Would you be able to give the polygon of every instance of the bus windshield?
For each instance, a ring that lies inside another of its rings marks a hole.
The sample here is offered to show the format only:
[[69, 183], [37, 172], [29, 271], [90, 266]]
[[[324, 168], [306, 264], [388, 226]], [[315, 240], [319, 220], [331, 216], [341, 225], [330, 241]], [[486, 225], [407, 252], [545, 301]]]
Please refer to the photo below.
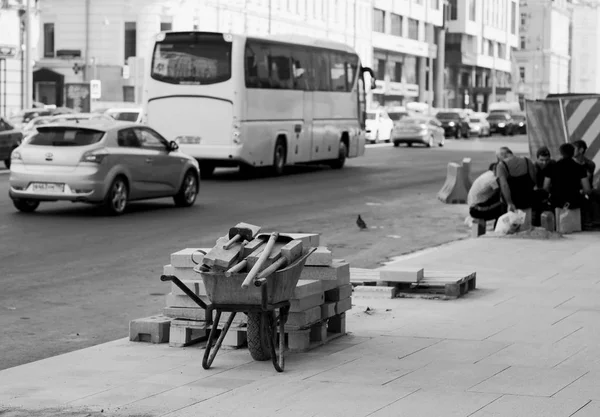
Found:
[[223, 82], [231, 79], [231, 63], [232, 43], [225, 40], [223, 34], [213, 34], [192, 32], [188, 33], [166, 34], [164, 41], [156, 43], [152, 59], [151, 76], [155, 80], [173, 84], [182, 84], [203, 85]]

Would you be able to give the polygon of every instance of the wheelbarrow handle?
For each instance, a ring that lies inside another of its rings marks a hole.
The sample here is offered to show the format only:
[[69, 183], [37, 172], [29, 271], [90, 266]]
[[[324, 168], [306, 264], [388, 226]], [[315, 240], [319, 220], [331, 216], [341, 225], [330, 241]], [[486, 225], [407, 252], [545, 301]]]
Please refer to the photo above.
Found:
[[269, 240], [259, 258], [253, 268], [249, 272], [242, 284], [241, 287], [245, 289], [252, 283], [258, 274], [264, 263], [270, 254], [280, 234], [274, 231], [270, 236]]
[[161, 275], [160, 280], [164, 282], [169, 281], [173, 282], [178, 287], [189, 297], [197, 304], [202, 308], [206, 310], [210, 310], [206, 303], [192, 291], [175, 276], [171, 275]]

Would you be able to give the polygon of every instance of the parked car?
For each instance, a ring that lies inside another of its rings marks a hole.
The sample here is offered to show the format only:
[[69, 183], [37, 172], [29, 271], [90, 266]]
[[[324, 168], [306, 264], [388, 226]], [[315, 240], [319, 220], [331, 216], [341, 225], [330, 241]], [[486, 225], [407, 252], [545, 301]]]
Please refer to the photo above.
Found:
[[378, 109], [367, 112], [366, 129], [366, 141], [372, 143], [376, 143], [381, 141], [390, 142], [393, 128], [394, 128], [394, 122], [385, 110], [381, 109]]
[[21, 144], [23, 137], [23, 133], [6, 120], [0, 117], [0, 161], [4, 161], [6, 168], [10, 168], [11, 160], [11, 153]]
[[422, 144], [428, 147], [433, 147], [434, 145], [443, 146], [445, 142], [445, 132], [440, 121], [433, 117], [420, 115], [416, 116], [409, 116], [405, 117], [395, 124], [392, 136], [394, 146], [397, 147], [404, 142], [409, 147], [416, 143]]
[[480, 137], [484, 137], [491, 136], [490, 125], [486, 118], [487, 115], [484, 113], [475, 113], [469, 117], [470, 134], [475, 135]]
[[108, 116], [102, 114], [86, 113], [71, 113], [67, 114], [63, 114], [50, 116], [40, 116], [30, 121], [23, 129], [23, 133], [26, 141], [31, 135], [37, 132], [37, 127], [43, 125], [54, 123], [59, 123], [71, 121], [75, 121], [75, 122], [87, 120], [102, 120], [114, 122], [115, 120]]
[[513, 118], [511, 112], [504, 110], [492, 110], [487, 119], [490, 125], [490, 129], [491, 133], [499, 133], [503, 135], [513, 135], [515, 132], [515, 126]]
[[13, 151], [9, 194], [15, 207], [22, 212], [34, 212], [41, 202], [58, 201], [82, 202], [102, 205], [109, 215], [122, 215], [130, 201], [154, 198], [173, 197], [177, 206], [187, 207], [193, 205], [199, 191], [199, 164], [195, 159], [179, 151], [177, 143], [168, 141], [150, 127], [128, 122], [117, 122], [102, 120], [90, 120], [77, 123], [70, 122], [39, 126], [30, 140]]
[[104, 113], [107, 115], [112, 117], [117, 120], [130, 122], [141, 123], [143, 114], [141, 108], [110, 108]]
[[42, 116], [47, 116], [52, 115], [52, 111], [50, 109], [40, 108], [29, 109], [23, 110], [9, 118], [9, 122], [16, 128], [21, 128], [31, 120], [37, 117]]
[[512, 117], [515, 124], [515, 131], [520, 134], [526, 134], [527, 132], [527, 124], [526, 115], [522, 113], [518, 113], [520, 114], [514, 114]]
[[458, 140], [461, 137], [468, 138], [470, 133], [470, 129], [467, 116], [464, 112], [454, 111], [441, 111], [436, 114], [436, 118], [440, 121], [445, 131], [445, 137], [454, 137]]

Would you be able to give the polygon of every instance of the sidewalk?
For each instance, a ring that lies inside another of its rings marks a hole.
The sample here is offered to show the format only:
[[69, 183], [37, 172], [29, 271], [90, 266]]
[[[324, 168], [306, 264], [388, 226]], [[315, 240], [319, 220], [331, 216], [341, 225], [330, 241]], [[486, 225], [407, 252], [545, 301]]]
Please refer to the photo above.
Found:
[[[600, 233], [583, 233], [553, 241], [489, 238], [463, 240], [398, 262], [433, 270], [476, 270], [478, 289], [461, 299], [448, 301], [413, 299], [373, 300], [355, 298], [353, 310], [347, 314], [349, 335], [308, 353], [288, 355], [285, 372], [277, 375], [270, 362], [253, 362], [247, 350], [221, 351], [209, 372], [201, 368], [202, 347], [181, 348], [135, 343], [123, 339], [0, 372], [0, 416], [4, 407], [48, 408], [65, 407], [75, 410], [103, 411], [102, 415], [187, 416], [332, 416], [489, 417], [493, 416], [596, 417], [600, 414], [600, 276], [597, 263], [600, 250]], [[6, 416], [32, 414], [26, 411]]]

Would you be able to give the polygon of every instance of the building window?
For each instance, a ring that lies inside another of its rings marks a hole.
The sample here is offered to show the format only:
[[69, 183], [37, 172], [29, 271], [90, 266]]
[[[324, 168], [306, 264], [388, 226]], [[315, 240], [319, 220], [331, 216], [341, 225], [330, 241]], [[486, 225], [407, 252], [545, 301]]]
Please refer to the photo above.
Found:
[[395, 36], [402, 36], [402, 16], [392, 13], [391, 16], [391, 34]]
[[520, 18], [520, 22], [521, 26], [525, 26], [526, 24], [526, 22], [527, 18], [526, 13], [521, 13]]
[[393, 80], [391, 81], [398, 82], [402, 82], [402, 75], [403, 63], [399, 62], [395, 62], [393, 76]]
[[520, 80], [524, 82], [525, 80], [525, 67], [521, 67], [520, 66], [519, 71]]
[[526, 40], [525, 36], [521, 36], [520, 39], [520, 49], [526, 49]]
[[419, 40], [419, 28], [418, 21], [414, 19], [408, 18], [408, 38], [411, 39], [415, 40]]
[[511, 4], [511, 16], [510, 14], [511, 22], [511, 32], [512, 34], [516, 34], [516, 22], [517, 6], [515, 1], [512, 1]]
[[403, 72], [404, 72], [403, 76], [405, 77], [405, 82], [409, 84], [418, 84], [418, 74], [417, 61], [417, 57], [413, 56], [405, 56], [404, 61]]
[[505, 44], [499, 43], [497, 44], [498, 50], [498, 57], [501, 59], [506, 59], [506, 48]]
[[476, 21], [476, 0], [469, 0], [469, 20], [472, 21]]
[[135, 91], [134, 86], [123, 86], [123, 101], [126, 102], [135, 102]]
[[377, 76], [376, 79], [380, 80], [384, 80], [386, 71], [386, 61], [383, 59], [378, 59], [376, 61], [377, 63], [377, 67], [376, 72]]
[[136, 51], [137, 35], [136, 22], [125, 22], [124, 45], [124, 58], [127, 63], [128, 57], [136, 57]]
[[385, 33], [385, 12], [382, 10], [378, 9], [374, 9], [373, 12], [373, 19], [374, 17], [373, 26], [373, 30], [376, 32]]
[[419, 5], [422, 5], [423, 4], [423, 0], [415, 0], [415, 3]]
[[449, 9], [450, 20], [457, 20], [458, 18], [458, 9], [457, 0], [449, 0], [449, 5], [450, 11]]
[[433, 3], [433, 7], [435, 10], [439, 10], [440, 8], [440, 0], [433, 0], [432, 3]]
[[53, 58], [55, 55], [54, 27], [54, 23], [46, 23], [43, 25], [44, 37], [44, 57], [49, 58]]
[[171, 31], [172, 29], [172, 23], [170, 22], [161, 22], [160, 25], [160, 31]]

